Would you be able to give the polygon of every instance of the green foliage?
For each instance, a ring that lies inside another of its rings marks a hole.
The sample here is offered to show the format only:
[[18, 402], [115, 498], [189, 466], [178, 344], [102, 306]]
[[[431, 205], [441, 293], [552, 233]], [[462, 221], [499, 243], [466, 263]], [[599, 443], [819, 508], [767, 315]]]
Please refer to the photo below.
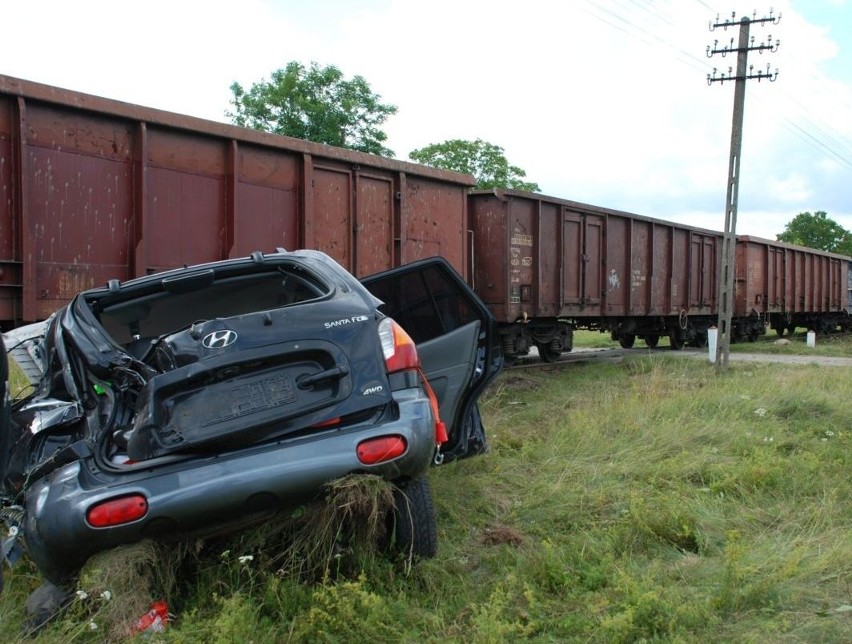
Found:
[[394, 156], [393, 151], [383, 146], [388, 136], [380, 129], [388, 117], [396, 113], [397, 106], [382, 103], [380, 95], [373, 93], [367, 81], [359, 75], [347, 80], [336, 66], [321, 67], [313, 61], [308, 68], [296, 61], [290, 61], [285, 68], [273, 72], [269, 81], [264, 79], [245, 90], [237, 81], [231, 84], [233, 112], [227, 110], [226, 115], [235, 125], [390, 157]]
[[312, 605], [304, 619], [297, 621], [294, 625], [293, 635], [296, 641], [352, 641], [355, 634], [362, 641], [394, 641], [396, 632], [392, 608], [384, 596], [370, 589], [365, 576], [361, 575], [358, 579], [334, 584], [324, 583], [315, 590], [312, 597]]
[[414, 150], [408, 155], [411, 160], [434, 167], [473, 175], [477, 180], [476, 189], [512, 189], [524, 191], [536, 192], [540, 189], [537, 183], [524, 181], [526, 174], [524, 170], [508, 163], [502, 147], [477, 139], [473, 141], [458, 139], [453, 139]]
[[821, 250], [852, 256], [852, 233], [827, 216], [826, 211], [815, 211], [814, 213], [808, 212], [800, 213], [786, 224], [784, 232], [776, 236], [776, 240]]

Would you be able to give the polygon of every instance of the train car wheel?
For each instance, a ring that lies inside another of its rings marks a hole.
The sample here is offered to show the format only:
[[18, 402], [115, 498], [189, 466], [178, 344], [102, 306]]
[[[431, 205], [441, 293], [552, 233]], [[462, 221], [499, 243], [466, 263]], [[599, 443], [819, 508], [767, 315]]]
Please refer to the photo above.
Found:
[[678, 331], [674, 331], [669, 334], [670, 346], [672, 350], [681, 350], [684, 348], [685, 344], [683, 337], [679, 333]]
[[621, 347], [625, 349], [631, 349], [634, 345], [635, 339], [635, 335], [631, 334], [627, 334], [619, 336], [619, 343]]
[[707, 331], [700, 331], [696, 332], [692, 341], [692, 345], [697, 348], [706, 348], [708, 344], [708, 335]]
[[562, 351], [557, 349], [550, 348], [548, 344], [542, 344], [536, 344], [541, 359], [545, 362], [552, 363], [558, 361], [561, 355]]
[[659, 335], [645, 335], [643, 339], [647, 347], [652, 349], [657, 347], [659, 339]]

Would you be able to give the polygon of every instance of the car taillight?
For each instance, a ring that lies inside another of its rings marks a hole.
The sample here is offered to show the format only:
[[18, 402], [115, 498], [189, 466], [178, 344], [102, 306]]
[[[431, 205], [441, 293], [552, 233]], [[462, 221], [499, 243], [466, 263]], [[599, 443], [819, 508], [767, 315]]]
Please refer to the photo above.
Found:
[[378, 331], [386, 364], [387, 372], [391, 373], [408, 369], [418, 369], [420, 364], [415, 345], [413, 341], [400, 325], [390, 318], [385, 318], [378, 324]]
[[403, 454], [407, 449], [407, 443], [404, 437], [396, 435], [368, 439], [358, 444], [356, 451], [359, 460], [364, 464], [371, 465], [389, 461]]
[[316, 423], [311, 426], [313, 428], [318, 428], [316, 429], [331, 427], [340, 424], [342, 418], [338, 417], [333, 417], [333, 418], [320, 422]]
[[89, 524], [97, 528], [110, 527], [125, 524], [140, 519], [146, 515], [148, 508], [147, 500], [141, 494], [136, 494], [103, 501], [89, 508], [86, 515]]
[[416, 370], [421, 381], [423, 389], [427, 393], [435, 422], [435, 441], [437, 445], [441, 445], [449, 440], [445, 423], [441, 421], [439, 403], [436, 396], [425, 375], [422, 371], [415, 344], [409, 335], [392, 318], [385, 318], [379, 322], [378, 329], [388, 374], [406, 370]]

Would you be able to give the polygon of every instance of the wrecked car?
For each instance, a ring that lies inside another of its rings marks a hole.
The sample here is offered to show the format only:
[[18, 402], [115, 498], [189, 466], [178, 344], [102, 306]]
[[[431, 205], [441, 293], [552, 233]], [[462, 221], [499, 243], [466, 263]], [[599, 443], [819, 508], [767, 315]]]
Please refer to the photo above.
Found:
[[8, 342], [40, 372], [32, 394], [13, 402], [4, 394], [0, 451], [3, 514], [11, 535], [3, 547], [8, 558], [16, 539], [48, 580], [58, 584], [72, 579], [92, 554], [145, 539], [172, 540], [231, 532], [316, 497], [326, 482], [353, 473], [376, 474], [398, 486], [412, 524], [396, 532], [400, 545], [421, 556], [434, 556], [437, 543], [435, 518], [426, 475], [429, 466], [483, 452], [487, 442], [475, 401], [503, 365], [493, 320], [487, 309], [446, 261], [439, 258], [421, 261], [359, 281], [326, 255], [317, 251], [280, 251], [173, 270], [82, 292], [49, 319], [34, 338]]

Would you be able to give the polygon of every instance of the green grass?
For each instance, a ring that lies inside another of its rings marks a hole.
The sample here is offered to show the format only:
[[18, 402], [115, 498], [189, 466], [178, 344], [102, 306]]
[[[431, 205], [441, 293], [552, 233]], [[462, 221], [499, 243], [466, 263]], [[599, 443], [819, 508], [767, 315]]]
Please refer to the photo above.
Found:
[[[755, 342], [746, 341], [732, 344], [730, 348], [731, 352], [746, 353], [765, 353], [785, 355], [804, 355], [827, 356], [852, 357], [852, 334], [847, 334], [828, 336], [816, 335], [814, 347], [808, 347], [804, 330], [792, 336], [786, 334], [780, 339], [774, 331], [770, 330]], [[619, 343], [611, 340], [609, 334], [596, 331], [574, 331], [574, 346], [578, 348], [620, 348]], [[668, 350], [669, 340], [664, 337], [659, 340], [658, 348]], [[646, 344], [638, 337], [633, 346], [637, 349], [644, 349]]]
[[[194, 565], [175, 571], [177, 581], [167, 598], [177, 617], [160, 640], [175, 641], [463, 642], [564, 641], [617, 642], [659, 641], [836, 642], [852, 640], [852, 369], [735, 364], [718, 376], [711, 365], [656, 353], [615, 364], [577, 364], [570, 367], [504, 372], [481, 403], [492, 446], [490, 454], [434, 469], [430, 474], [437, 507], [441, 543], [438, 558], [413, 564], [342, 544], [320, 574], [306, 575], [266, 564], [268, 557], [247, 533], [228, 544], [193, 550]], [[104, 590], [101, 581], [87, 589], [89, 606], [76, 603], [66, 617], [34, 641], [102, 641], [107, 629], [87, 630], [105, 619], [95, 598]], [[6, 594], [0, 598], [0, 640], [16, 641], [23, 599], [39, 580], [26, 564], [7, 574]]]
[[[577, 348], [619, 348], [618, 342], [611, 340], [609, 332], [604, 333], [597, 331], [576, 330], [573, 334], [573, 345]], [[640, 339], [636, 345], [643, 344]]]
[[852, 357], [852, 334], [832, 335], [833, 336], [815, 335], [815, 347], [807, 347], [807, 333], [800, 332], [792, 336], [788, 335], [779, 338], [774, 331], [770, 331], [753, 343], [746, 342], [731, 345], [731, 352], [758, 353], [769, 353], [778, 354]]
[[31, 392], [32, 388], [23, 372], [15, 361], [11, 359], [9, 361], [9, 385], [10, 393], [13, 399], [23, 398]]

